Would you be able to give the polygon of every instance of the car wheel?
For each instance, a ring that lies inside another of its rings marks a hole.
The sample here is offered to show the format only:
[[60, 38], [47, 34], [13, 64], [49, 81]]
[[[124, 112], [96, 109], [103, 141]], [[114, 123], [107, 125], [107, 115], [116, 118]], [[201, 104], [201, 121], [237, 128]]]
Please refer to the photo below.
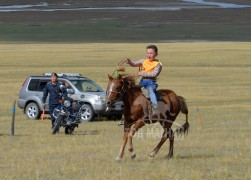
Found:
[[39, 119], [41, 115], [40, 109], [39, 108], [37, 104], [38, 103], [31, 102], [33, 103], [29, 103], [26, 107], [25, 112], [28, 119], [32, 120]]
[[112, 120], [113, 118], [113, 116], [109, 115], [106, 116], [108, 120]]
[[113, 121], [121, 120], [123, 115], [124, 114], [110, 114], [106, 116], [108, 120], [115, 120]]
[[118, 120], [122, 120], [122, 116], [124, 116], [122, 114], [119, 114], [115, 115], [114, 121], [115, 119], [115, 121]]
[[82, 122], [90, 121], [94, 119], [95, 116], [92, 106], [88, 104], [84, 104], [81, 109], [82, 109], [81, 112], [81, 118]]

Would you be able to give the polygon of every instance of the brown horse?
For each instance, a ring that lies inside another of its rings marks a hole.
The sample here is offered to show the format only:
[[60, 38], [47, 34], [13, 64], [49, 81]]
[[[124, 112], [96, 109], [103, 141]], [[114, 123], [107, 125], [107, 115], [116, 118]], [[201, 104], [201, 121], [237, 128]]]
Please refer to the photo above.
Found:
[[188, 120], [188, 111], [186, 103], [184, 98], [176, 95], [173, 91], [169, 90], [157, 90], [162, 97], [162, 101], [158, 101], [159, 107], [159, 112], [158, 116], [151, 117], [151, 108], [149, 100], [144, 96], [139, 85], [136, 85], [135, 81], [133, 77], [128, 75], [124, 76], [119, 75], [116, 79], [108, 75], [110, 81], [107, 90], [107, 98], [106, 102], [107, 106], [111, 105], [120, 99], [122, 99], [124, 106], [124, 116], [125, 120], [124, 125], [124, 129], [123, 142], [120, 150], [116, 160], [120, 161], [122, 159], [127, 141], [129, 140], [129, 150], [131, 154], [131, 158], [134, 159], [136, 155], [133, 148], [132, 139], [134, 134], [142, 127], [147, 123], [147, 124], [159, 122], [164, 130], [161, 140], [154, 150], [148, 155], [153, 158], [157, 153], [165, 141], [169, 138], [170, 143], [169, 152], [167, 156], [170, 159], [173, 155], [174, 134], [171, 128], [172, 125], [178, 115], [180, 111], [186, 115], [186, 122], [180, 127], [175, 131], [179, 134], [184, 134], [188, 132], [189, 125]]

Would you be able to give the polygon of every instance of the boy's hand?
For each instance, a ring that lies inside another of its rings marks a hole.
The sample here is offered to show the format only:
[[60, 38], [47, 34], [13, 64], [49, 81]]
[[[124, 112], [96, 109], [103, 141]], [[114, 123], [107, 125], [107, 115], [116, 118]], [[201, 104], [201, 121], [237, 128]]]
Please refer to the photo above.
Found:
[[142, 72], [138, 72], [137, 75], [138, 76], [142, 76]]

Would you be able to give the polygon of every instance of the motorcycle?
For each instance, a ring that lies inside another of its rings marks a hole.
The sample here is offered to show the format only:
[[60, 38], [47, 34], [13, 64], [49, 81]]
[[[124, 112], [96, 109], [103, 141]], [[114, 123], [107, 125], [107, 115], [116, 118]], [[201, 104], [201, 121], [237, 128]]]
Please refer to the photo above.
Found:
[[53, 116], [55, 117], [55, 121], [54, 125], [52, 129], [52, 134], [56, 134], [59, 130], [61, 126], [64, 127], [65, 127], [65, 134], [72, 134], [76, 126], [77, 128], [80, 123], [81, 123], [81, 114], [83, 110], [85, 105], [81, 104], [81, 102], [79, 101], [73, 100], [73, 99], [69, 97], [66, 97], [61, 100], [61, 105], [55, 108], [53, 112]]

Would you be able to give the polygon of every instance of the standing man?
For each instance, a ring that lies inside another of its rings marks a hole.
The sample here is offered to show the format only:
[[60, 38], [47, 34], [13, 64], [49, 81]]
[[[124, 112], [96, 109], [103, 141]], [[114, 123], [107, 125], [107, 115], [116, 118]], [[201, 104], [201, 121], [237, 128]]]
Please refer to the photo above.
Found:
[[51, 76], [51, 81], [47, 83], [44, 89], [43, 97], [42, 99], [44, 108], [46, 104], [47, 103], [45, 103], [49, 92], [50, 96], [49, 94], [49, 110], [51, 118], [52, 128], [53, 128], [55, 120], [54, 115], [53, 117], [53, 112], [56, 107], [60, 105], [59, 99], [60, 101], [62, 98], [67, 96], [67, 93], [65, 89], [63, 90], [60, 89], [60, 85], [61, 85], [58, 81], [58, 77], [57, 73], [52, 73]]

